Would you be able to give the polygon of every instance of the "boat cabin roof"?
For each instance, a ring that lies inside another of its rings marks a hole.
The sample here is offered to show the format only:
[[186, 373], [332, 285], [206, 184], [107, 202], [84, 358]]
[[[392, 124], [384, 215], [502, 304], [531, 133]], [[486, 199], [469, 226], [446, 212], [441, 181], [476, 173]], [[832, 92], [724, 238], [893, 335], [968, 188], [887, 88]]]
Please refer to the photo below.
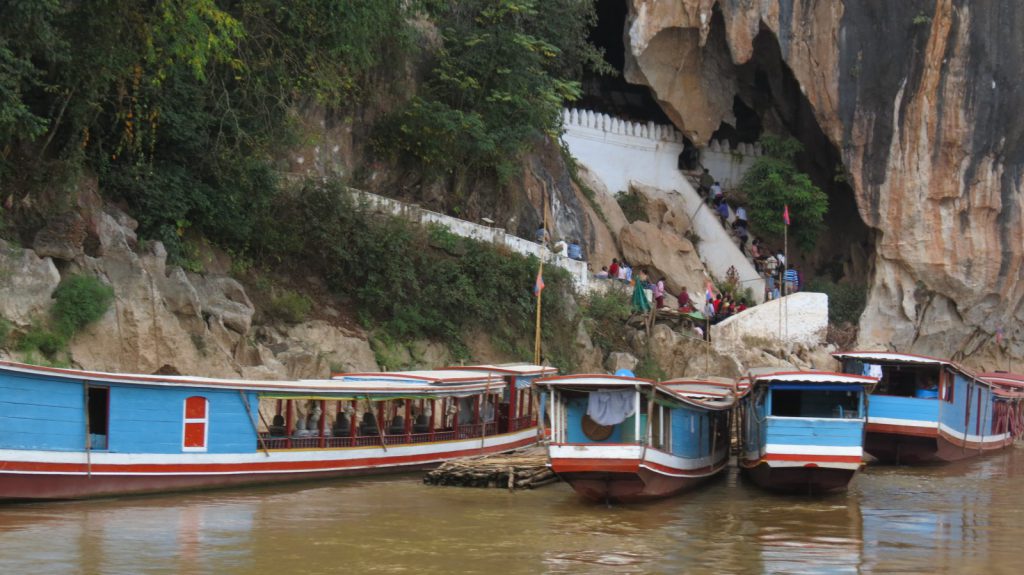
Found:
[[767, 368], [768, 372], [763, 368], [750, 369], [749, 379], [754, 383], [790, 383], [813, 384], [841, 384], [872, 385], [878, 383], [878, 378], [870, 376], [853, 375], [824, 371], [809, 370], [791, 371], [779, 371], [775, 368]]
[[657, 387], [668, 395], [687, 403], [701, 407], [713, 409], [725, 409], [731, 407], [743, 393], [739, 390], [735, 381], [724, 378], [713, 377], [705, 379], [674, 379], [658, 383]]
[[499, 385], [503, 383], [501, 375], [493, 372], [479, 371], [465, 371], [445, 368], [447, 369], [385, 372], [364, 372], [332, 374], [332, 381], [355, 382], [380, 381], [410, 384], [448, 385], [474, 383], [489, 383]]
[[998, 396], [1010, 399], [1015, 399], [1024, 398], [1024, 375], [1007, 372], [988, 372], [982, 373], [977, 376], [979, 380], [988, 384], [992, 390], [992, 392]]
[[571, 387], [582, 388], [586, 387], [601, 388], [611, 388], [632, 387], [636, 386], [647, 387], [654, 385], [654, 380], [632, 377], [597, 374], [578, 374], [538, 378], [534, 383], [538, 385], [552, 387]]
[[852, 351], [848, 352], [838, 352], [831, 354], [837, 359], [854, 359], [873, 363], [933, 365], [948, 365], [960, 368], [956, 364], [950, 361], [921, 355], [891, 352], [875, 351]]
[[504, 375], [527, 376], [540, 376], [557, 374], [558, 370], [554, 367], [523, 363], [511, 363], [509, 364], [462, 366], [450, 366], [443, 369], [448, 370], [495, 373]]
[[112, 384], [237, 390], [289, 395], [301, 394], [327, 395], [340, 398], [368, 395], [398, 397], [409, 395], [464, 395], [499, 389], [503, 382], [500, 376], [488, 376], [455, 371], [396, 372], [373, 374], [346, 374], [330, 379], [286, 380], [252, 380], [173, 375], [124, 374], [39, 366], [0, 360], [0, 372], [15, 372], [33, 376]]

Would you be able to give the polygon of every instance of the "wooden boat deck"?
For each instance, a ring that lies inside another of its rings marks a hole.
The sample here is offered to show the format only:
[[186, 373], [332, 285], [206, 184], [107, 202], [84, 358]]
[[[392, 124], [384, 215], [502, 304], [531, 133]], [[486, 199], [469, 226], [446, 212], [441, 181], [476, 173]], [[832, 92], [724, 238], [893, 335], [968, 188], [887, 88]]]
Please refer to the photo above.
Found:
[[535, 445], [510, 452], [462, 458], [449, 461], [426, 474], [423, 480], [427, 485], [443, 485], [473, 487], [489, 487], [506, 488], [510, 490], [521, 489], [532, 489], [559, 481], [558, 477], [553, 473], [547, 465], [548, 460], [546, 447]]

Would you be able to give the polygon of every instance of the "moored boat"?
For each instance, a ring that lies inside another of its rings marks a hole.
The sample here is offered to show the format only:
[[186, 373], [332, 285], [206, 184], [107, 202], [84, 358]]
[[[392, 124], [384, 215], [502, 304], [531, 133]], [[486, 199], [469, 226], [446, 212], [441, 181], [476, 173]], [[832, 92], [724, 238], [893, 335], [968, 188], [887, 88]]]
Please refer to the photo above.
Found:
[[455, 457], [510, 450], [536, 442], [536, 418], [533, 412], [515, 412], [518, 421], [503, 428], [494, 411], [504, 398], [519, 391], [516, 384], [554, 371], [540, 366], [402, 372], [342, 374], [326, 380], [257, 381], [157, 375], [115, 374], [0, 362], [0, 500], [63, 499], [208, 488], [425, 468]]
[[870, 455], [885, 463], [918, 464], [951, 462], [1007, 447], [1024, 432], [1024, 376], [1004, 373], [975, 374], [954, 362], [920, 355], [887, 352], [853, 351], [832, 354], [843, 363], [843, 371], [850, 373], [872, 373], [880, 378], [880, 383], [870, 397], [865, 448]]
[[550, 405], [551, 437], [548, 448], [551, 468], [578, 493], [589, 500], [631, 502], [666, 497], [696, 486], [712, 477], [727, 466], [730, 441], [728, 415], [736, 400], [735, 385], [727, 380], [674, 380], [662, 383], [636, 377], [603, 375], [570, 375], [537, 379], [536, 384], [544, 392]]
[[844, 489], [862, 465], [864, 428], [866, 407], [864, 399], [866, 393], [878, 380], [872, 377], [816, 371], [775, 371], [771, 369], [753, 370], [740, 384], [745, 391], [739, 405], [740, 437], [740, 466], [747, 476], [760, 486], [774, 490], [807, 493], [822, 493]]

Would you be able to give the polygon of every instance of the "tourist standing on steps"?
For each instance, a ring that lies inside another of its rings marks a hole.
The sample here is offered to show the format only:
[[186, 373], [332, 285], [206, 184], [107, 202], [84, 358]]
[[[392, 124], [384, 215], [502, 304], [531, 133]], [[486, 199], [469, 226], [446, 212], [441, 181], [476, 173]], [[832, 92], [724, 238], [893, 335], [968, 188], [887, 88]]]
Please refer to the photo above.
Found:
[[712, 184], [710, 190], [711, 194], [714, 199], [722, 198], [723, 194], [723, 190], [720, 182], [716, 181]]
[[608, 278], [613, 279], [617, 279], [620, 267], [618, 259], [614, 257], [611, 264], [608, 268]]
[[663, 276], [658, 281], [653, 284], [652, 289], [653, 295], [657, 309], [661, 309], [664, 305], [665, 286]]
[[767, 290], [766, 299], [775, 299], [778, 297], [778, 293], [775, 282], [775, 278], [779, 264], [777, 258], [769, 253], [769, 256], [764, 260], [763, 267]]
[[692, 311], [691, 301], [686, 286], [683, 286], [677, 297], [678, 307], [679, 312], [687, 312]]
[[699, 180], [699, 186], [698, 190], [703, 197], [710, 198], [710, 191], [711, 187], [715, 182], [714, 178], [710, 175], [709, 170], [705, 168]]
[[735, 217], [738, 224], [747, 227], [748, 225], [747, 213], [745, 207], [741, 205], [735, 209]]
[[723, 227], [728, 227], [729, 209], [728, 204], [723, 200], [719, 198], [716, 198], [717, 207], [716, 209], [720, 218]]

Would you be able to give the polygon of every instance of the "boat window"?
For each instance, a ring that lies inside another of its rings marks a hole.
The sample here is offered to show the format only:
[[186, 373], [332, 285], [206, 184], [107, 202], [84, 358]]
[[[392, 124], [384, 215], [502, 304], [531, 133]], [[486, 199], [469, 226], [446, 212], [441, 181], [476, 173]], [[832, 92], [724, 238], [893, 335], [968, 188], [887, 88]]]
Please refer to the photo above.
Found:
[[90, 449], [108, 449], [109, 408], [109, 388], [103, 387], [88, 387], [87, 392], [89, 443]]
[[183, 445], [183, 451], [206, 451], [208, 431], [208, 401], [202, 396], [193, 396], [186, 399], [184, 403]]
[[773, 416], [792, 417], [840, 418], [859, 418], [859, 392], [850, 390], [774, 389], [772, 393], [771, 407]]

